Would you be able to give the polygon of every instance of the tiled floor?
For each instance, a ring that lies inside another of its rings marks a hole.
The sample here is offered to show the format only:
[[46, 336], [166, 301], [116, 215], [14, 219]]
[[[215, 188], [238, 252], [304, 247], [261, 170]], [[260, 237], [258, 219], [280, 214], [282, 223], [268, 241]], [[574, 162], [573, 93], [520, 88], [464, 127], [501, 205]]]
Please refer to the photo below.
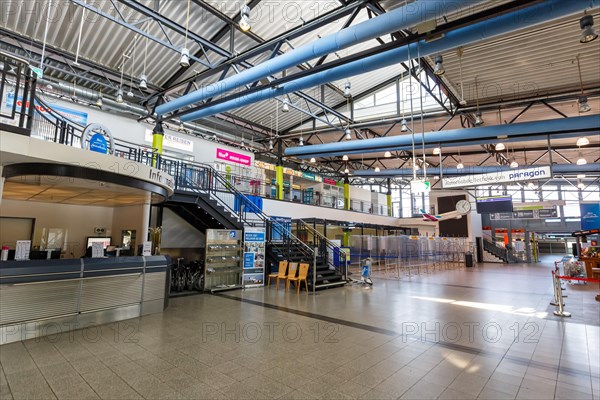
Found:
[[552, 315], [550, 274], [551, 262], [536, 265], [506, 266], [490, 263], [478, 268], [440, 271], [410, 279], [392, 280], [377, 279], [371, 289], [354, 286], [321, 292], [314, 296], [270, 288], [226, 293], [221, 296], [204, 295], [175, 299], [163, 314], [0, 347], [0, 399], [94, 398], [115, 399], [310, 399], [314, 398], [335, 399], [527, 399], [600, 399], [600, 352], [599, 303], [594, 301], [597, 285], [568, 286], [567, 310], [573, 312], [573, 318], [562, 320]]

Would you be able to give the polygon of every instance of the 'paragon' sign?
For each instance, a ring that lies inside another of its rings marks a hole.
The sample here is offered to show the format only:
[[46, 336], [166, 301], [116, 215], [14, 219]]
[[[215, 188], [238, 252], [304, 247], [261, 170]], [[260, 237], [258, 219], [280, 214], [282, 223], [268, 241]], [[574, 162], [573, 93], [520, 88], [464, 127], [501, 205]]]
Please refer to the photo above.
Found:
[[465, 175], [449, 177], [442, 178], [442, 188], [469, 187], [505, 183], [546, 179], [550, 178], [552, 176], [551, 169], [548, 165], [543, 167], [533, 167], [511, 170], [499, 171], [491, 173], [472, 175]]

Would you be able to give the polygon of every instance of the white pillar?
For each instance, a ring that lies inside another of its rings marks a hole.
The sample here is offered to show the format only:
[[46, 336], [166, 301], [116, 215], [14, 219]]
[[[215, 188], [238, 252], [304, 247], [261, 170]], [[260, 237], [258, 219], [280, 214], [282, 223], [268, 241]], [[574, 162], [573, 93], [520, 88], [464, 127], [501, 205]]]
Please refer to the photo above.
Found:
[[3, 171], [3, 166], [0, 165], [0, 205], [1, 205], [3, 194], [3, 187], [5, 179], [2, 175]]
[[[146, 192], [146, 197], [143, 205], [142, 214], [141, 228], [140, 232], [141, 234], [138, 239], [139, 243], [143, 245], [144, 242], [149, 240], [148, 237], [150, 220], [151, 204], [151, 194]], [[142, 254], [137, 254], [140, 255]]]

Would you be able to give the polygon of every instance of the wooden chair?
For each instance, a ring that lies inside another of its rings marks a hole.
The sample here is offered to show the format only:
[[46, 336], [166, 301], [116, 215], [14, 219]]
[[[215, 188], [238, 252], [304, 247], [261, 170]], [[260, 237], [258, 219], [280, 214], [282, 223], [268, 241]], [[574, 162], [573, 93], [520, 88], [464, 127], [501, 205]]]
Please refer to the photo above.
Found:
[[290, 280], [295, 280], [297, 271], [298, 271], [298, 264], [297, 262], [293, 262], [289, 264], [288, 273], [286, 277], [285, 278], [286, 280], [285, 285], [287, 291], [288, 289]]
[[286, 281], [287, 286], [286, 287], [286, 291], [289, 286], [289, 282], [294, 282], [296, 286], [297, 290], [297, 293], [299, 293], [302, 281], [303, 282], [305, 283], [306, 290], [308, 294], [308, 286], [307, 279], [309, 268], [309, 264], [305, 263], [301, 263], [299, 266], [299, 272], [298, 277], [290, 278], [289, 277]]
[[278, 287], [280, 279], [286, 279], [287, 268], [288, 266], [288, 261], [280, 261], [279, 264], [278, 271], [277, 273], [273, 273], [268, 275], [268, 286], [270, 286], [271, 277], [272, 278], [276, 278], [276, 287], [278, 290]]

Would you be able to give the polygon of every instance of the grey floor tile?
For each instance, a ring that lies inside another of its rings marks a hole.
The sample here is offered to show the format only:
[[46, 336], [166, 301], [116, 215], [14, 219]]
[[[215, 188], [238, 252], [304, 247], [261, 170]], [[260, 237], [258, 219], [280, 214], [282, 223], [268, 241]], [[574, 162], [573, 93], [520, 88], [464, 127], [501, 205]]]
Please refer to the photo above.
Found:
[[466, 400], [477, 399], [477, 396], [454, 389], [450, 388], [447, 388], [438, 398], [438, 399], [443, 400]]

